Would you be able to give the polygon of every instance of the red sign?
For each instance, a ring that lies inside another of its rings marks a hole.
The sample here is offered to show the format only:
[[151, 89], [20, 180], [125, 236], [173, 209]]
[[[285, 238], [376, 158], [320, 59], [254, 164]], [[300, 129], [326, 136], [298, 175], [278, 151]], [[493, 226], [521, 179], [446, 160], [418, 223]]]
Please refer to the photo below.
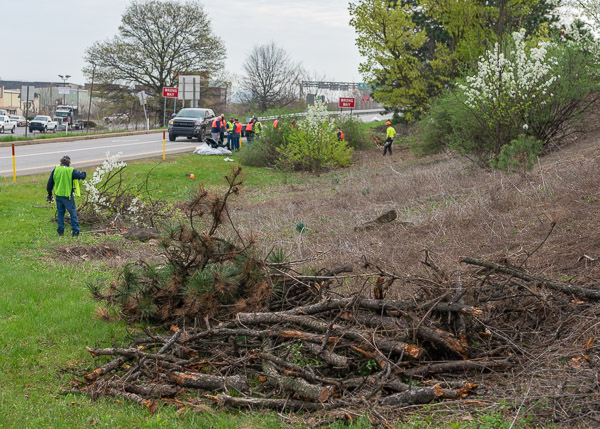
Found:
[[355, 99], [353, 98], [346, 98], [340, 97], [339, 100], [339, 104], [338, 104], [340, 108], [354, 108], [355, 106]]
[[177, 98], [178, 96], [178, 88], [176, 87], [163, 87], [163, 97], [168, 98]]
[[368, 102], [370, 101], [370, 97], [368, 96], [363, 96], [362, 98], [362, 102]]

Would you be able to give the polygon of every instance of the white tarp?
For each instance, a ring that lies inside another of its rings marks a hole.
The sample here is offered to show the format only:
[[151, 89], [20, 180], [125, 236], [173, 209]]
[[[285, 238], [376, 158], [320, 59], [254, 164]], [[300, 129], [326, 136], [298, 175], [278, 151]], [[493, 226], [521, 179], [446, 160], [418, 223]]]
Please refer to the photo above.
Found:
[[202, 145], [196, 147], [196, 148], [193, 153], [201, 155], [231, 155], [232, 153], [231, 151], [223, 147], [213, 148], [204, 142]]

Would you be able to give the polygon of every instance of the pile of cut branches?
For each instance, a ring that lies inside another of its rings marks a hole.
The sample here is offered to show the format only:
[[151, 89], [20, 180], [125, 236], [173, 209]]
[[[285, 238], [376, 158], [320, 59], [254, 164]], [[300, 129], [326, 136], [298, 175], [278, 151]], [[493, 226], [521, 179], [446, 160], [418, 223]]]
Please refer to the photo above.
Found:
[[[235, 408], [273, 409], [354, 413], [368, 413], [382, 424], [405, 407], [437, 401], [457, 401], [478, 393], [483, 383], [488, 394], [493, 384], [498, 388], [496, 399], [503, 397], [511, 383], [520, 404], [532, 415], [541, 394], [561, 401], [544, 420], [565, 421], [600, 417], [597, 377], [600, 351], [594, 340], [600, 333], [600, 324], [594, 322], [599, 310], [600, 288], [551, 280], [526, 272], [521, 266], [465, 257], [458, 260], [474, 268], [451, 277], [425, 255], [426, 275], [399, 276], [363, 260], [360, 270], [347, 266], [303, 273], [295, 268], [307, 261], [290, 262], [277, 250], [264, 261], [254, 256], [249, 243], [235, 243], [215, 234], [227, 215], [226, 202], [239, 186], [239, 169], [228, 179], [230, 187], [223, 198], [213, 198], [201, 191], [184, 210], [190, 224], [174, 228], [162, 244], [167, 263], [141, 273], [124, 272], [120, 284], [102, 292], [95, 290], [97, 298], [118, 306], [123, 317], [131, 321], [155, 321], [171, 330], [154, 332], [147, 328], [145, 337], [135, 339], [126, 347], [88, 348], [96, 362], [95, 369], [85, 374], [77, 389], [93, 396], [122, 396], [154, 410], [162, 402], [193, 409], [202, 403]], [[536, 373], [535, 396], [519, 392], [510, 376], [503, 383], [499, 374], [503, 371]], [[559, 362], [567, 362], [567, 373], [562, 373], [562, 392], [553, 391]], [[341, 295], [340, 289], [357, 291]], [[390, 299], [401, 294], [404, 299]]]

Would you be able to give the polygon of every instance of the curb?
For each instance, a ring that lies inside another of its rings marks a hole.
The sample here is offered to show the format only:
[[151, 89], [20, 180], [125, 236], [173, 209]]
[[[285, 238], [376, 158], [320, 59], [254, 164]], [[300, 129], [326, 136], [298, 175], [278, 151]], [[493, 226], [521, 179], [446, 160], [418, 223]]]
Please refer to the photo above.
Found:
[[110, 133], [86, 135], [75, 135], [72, 137], [62, 137], [42, 139], [21, 140], [9, 142], [0, 142], [0, 147], [10, 147], [14, 144], [16, 146], [23, 146], [39, 144], [86, 140], [90, 140], [113, 137], [117, 137], [135, 135], [142, 135], [162, 132], [167, 130], [161, 129], [157, 130], [130, 131], [118, 133]]

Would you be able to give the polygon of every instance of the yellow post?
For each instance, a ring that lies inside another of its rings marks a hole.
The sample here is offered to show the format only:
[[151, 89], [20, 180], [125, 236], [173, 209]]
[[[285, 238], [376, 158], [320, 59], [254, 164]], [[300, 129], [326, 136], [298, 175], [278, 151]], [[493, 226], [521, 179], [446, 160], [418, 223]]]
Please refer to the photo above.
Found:
[[163, 160], [165, 160], [165, 154], [166, 150], [165, 147], [166, 143], [165, 142], [165, 136], [166, 132], [164, 130], [163, 133]]
[[12, 154], [13, 172], [13, 181], [16, 181], [16, 175], [15, 158], [15, 148], [13, 143], [12, 146]]

